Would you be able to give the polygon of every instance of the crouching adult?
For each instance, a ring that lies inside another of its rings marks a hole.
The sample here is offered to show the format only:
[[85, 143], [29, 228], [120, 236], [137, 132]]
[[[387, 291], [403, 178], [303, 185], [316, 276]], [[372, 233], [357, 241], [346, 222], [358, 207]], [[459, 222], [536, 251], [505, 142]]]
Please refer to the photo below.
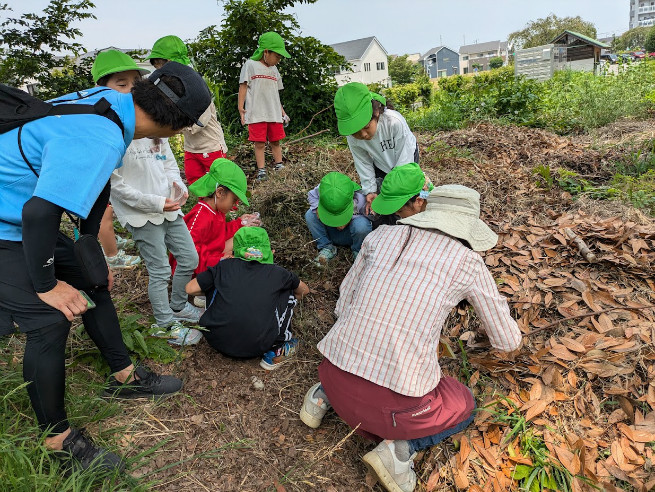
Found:
[[[97, 236], [101, 218], [106, 208], [110, 193], [109, 180], [113, 170], [120, 166], [123, 155], [132, 140], [147, 137], [168, 137], [195, 123], [210, 104], [211, 95], [201, 76], [188, 67], [172, 63], [154, 72], [148, 80], [136, 80], [131, 93], [125, 94], [99, 87], [64, 96], [53, 102], [57, 105], [73, 100], [76, 107], [90, 105], [99, 112], [45, 117], [25, 124], [0, 136], [0, 314], [0, 336], [13, 332], [15, 325], [26, 334], [23, 373], [31, 403], [48, 448], [57, 450], [83, 468], [96, 467], [122, 469], [122, 461], [117, 455], [97, 446], [78, 429], [71, 429], [64, 404], [66, 342], [73, 318], [81, 315], [85, 330], [100, 350], [113, 373], [106, 395], [121, 398], [157, 397], [179, 391], [183, 381], [171, 376], [160, 376], [142, 366], [135, 367], [122, 340], [118, 317], [110, 296], [112, 276], [93, 285], [84, 274], [74, 252], [74, 241], [58, 231], [64, 211], [80, 219], [79, 232]], [[85, 299], [83, 292], [95, 303], [95, 307]]]
[[426, 200], [420, 195], [426, 180], [418, 165], [412, 163], [394, 168], [385, 178], [379, 195], [371, 205], [377, 213], [395, 213], [401, 217], [396, 226], [382, 226], [368, 235], [354, 264], [342, 283], [336, 308], [337, 322], [317, 346], [324, 358], [318, 369], [320, 382], [311, 387], [305, 397], [299, 417], [309, 426], [316, 429], [330, 407], [359, 434], [380, 443], [362, 459], [388, 491], [413, 491], [417, 482], [412, 463], [415, 454], [466, 428], [472, 420], [475, 401], [470, 390], [455, 379], [441, 374], [437, 349], [443, 324], [450, 311], [463, 299], [473, 305], [494, 349], [514, 351], [521, 343], [520, 331], [482, 258], [476, 252], [490, 249], [497, 243], [497, 236], [479, 217], [479, 193], [460, 184], [435, 187]]

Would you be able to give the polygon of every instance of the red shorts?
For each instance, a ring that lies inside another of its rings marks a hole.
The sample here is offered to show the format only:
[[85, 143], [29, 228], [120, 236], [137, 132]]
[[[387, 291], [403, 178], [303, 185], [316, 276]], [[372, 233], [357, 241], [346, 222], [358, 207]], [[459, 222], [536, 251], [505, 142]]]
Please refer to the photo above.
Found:
[[249, 137], [249, 141], [258, 142], [275, 142], [284, 139], [286, 135], [285, 134], [283, 123], [273, 122], [259, 122], [257, 123], [248, 124]]
[[451, 428], [469, 418], [475, 407], [475, 402], [471, 392], [465, 385], [450, 377], [442, 377], [436, 388], [421, 397], [412, 397], [403, 395], [342, 370], [324, 358], [318, 369], [320, 381], [331, 405], [339, 416], [353, 429], [359, 425], [356, 432], [362, 436], [379, 442], [384, 439], [399, 440], [415, 439], [434, 435]]
[[225, 158], [226, 154], [222, 151], [217, 151], [206, 154], [198, 153], [184, 152], [184, 167], [187, 183], [190, 185], [208, 172], [213, 161], [219, 158]]

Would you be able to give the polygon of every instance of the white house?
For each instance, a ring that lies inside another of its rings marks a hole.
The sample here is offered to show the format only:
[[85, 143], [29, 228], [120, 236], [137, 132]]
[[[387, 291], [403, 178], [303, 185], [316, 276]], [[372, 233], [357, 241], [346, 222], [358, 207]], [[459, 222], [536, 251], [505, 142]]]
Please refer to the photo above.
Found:
[[388, 57], [387, 52], [375, 36], [365, 38], [334, 44], [330, 46], [338, 53], [343, 56], [350, 65], [350, 69], [346, 71], [342, 71], [335, 74], [335, 78], [339, 86], [343, 85], [349, 82], [360, 82], [365, 84], [378, 83], [388, 87], [391, 86], [391, 81], [388, 71]]

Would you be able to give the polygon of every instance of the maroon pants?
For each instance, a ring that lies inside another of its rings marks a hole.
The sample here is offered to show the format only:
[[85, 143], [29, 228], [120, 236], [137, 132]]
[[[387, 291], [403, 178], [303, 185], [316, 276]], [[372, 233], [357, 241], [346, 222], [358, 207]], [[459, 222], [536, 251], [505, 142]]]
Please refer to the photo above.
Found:
[[361, 436], [377, 441], [385, 439], [398, 440], [416, 439], [437, 434], [458, 424], [468, 418], [475, 407], [475, 402], [471, 392], [467, 387], [451, 377], [442, 377], [437, 387], [422, 397], [412, 397], [403, 395], [335, 367], [328, 359], [323, 359], [318, 369], [320, 381], [331, 405], [338, 415]]

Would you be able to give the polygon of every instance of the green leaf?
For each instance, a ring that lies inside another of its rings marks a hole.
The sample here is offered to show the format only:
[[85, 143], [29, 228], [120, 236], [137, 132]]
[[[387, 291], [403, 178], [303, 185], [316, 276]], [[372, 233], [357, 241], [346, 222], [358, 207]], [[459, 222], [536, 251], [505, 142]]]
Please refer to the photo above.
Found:
[[123, 341], [126, 346], [130, 351], [134, 351], [134, 341], [132, 336], [130, 332], [124, 331], [122, 331], [122, 335]]
[[533, 467], [519, 464], [515, 468], [513, 476], [513, 479], [518, 481], [523, 479], [529, 476], [533, 469]]
[[142, 349], [144, 353], [144, 355], [148, 356], [150, 351], [143, 336], [141, 332], [134, 330], [133, 335], [136, 340]]

